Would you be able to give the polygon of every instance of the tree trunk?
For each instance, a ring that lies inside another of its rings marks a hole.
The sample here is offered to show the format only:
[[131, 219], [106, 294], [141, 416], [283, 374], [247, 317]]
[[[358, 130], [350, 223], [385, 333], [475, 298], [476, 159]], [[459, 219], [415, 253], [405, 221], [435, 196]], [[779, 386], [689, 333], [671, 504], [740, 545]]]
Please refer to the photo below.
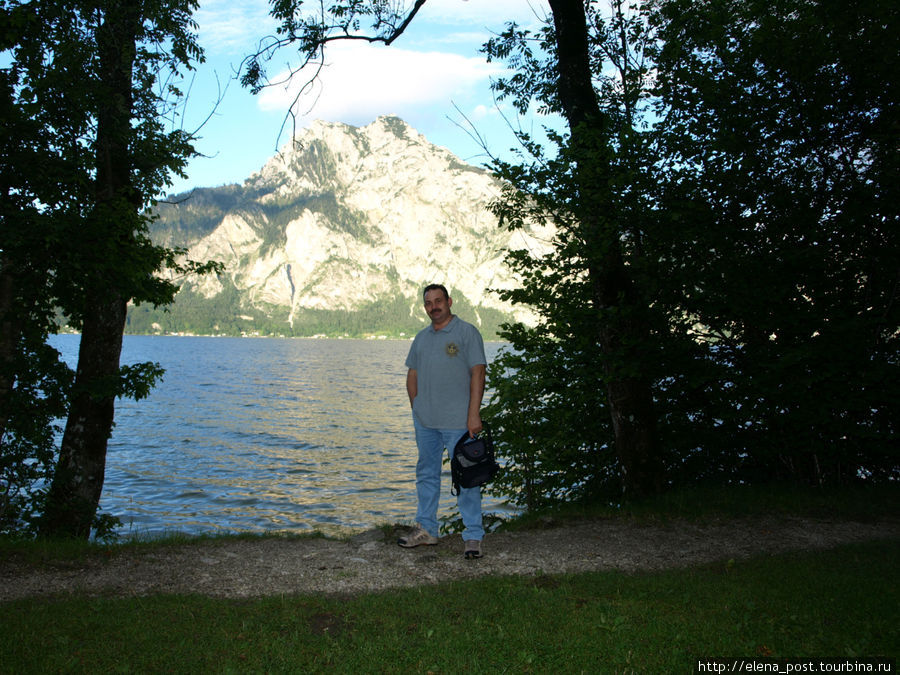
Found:
[[[43, 536], [88, 538], [100, 500], [104, 480], [107, 443], [112, 431], [121, 352], [128, 298], [124, 296], [112, 266], [99, 259], [85, 269], [97, 270], [96, 276], [84, 284], [85, 294], [82, 333], [74, 391], [60, 452], [60, 456], [41, 526]], [[132, 183], [132, 159], [129, 143], [133, 113], [132, 71], [136, 53], [136, 41], [141, 19], [139, 4], [109, 0], [102, 24], [97, 31], [101, 91], [96, 141], [96, 203], [87, 224], [87, 241], [110, 242], [108, 249], [83, 252], [88, 256], [117, 256], [133, 242], [135, 219], [141, 204]]]
[[74, 392], [60, 450], [60, 454], [41, 527], [41, 534], [45, 536], [88, 538], [98, 508], [104, 482], [107, 445], [113, 427], [115, 395], [109, 391], [117, 379], [127, 303], [121, 297], [111, 297], [102, 302], [93, 302], [85, 317], [80, 346]]
[[19, 335], [19, 327], [14, 312], [14, 289], [15, 277], [11, 264], [7, 262], [5, 257], [0, 252], [0, 450], [2, 450], [3, 439], [9, 417], [9, 406], [15, 381], [15, 361], [16, 345]]
[[618, 363], [625, 363], [629, 372], [634, 372], [641, 344], [647, 344], [650, 331], [645, 312], [623, 259], [620, 228], [616, 226], [614, 198], [608, 190], [610, 164], [602, 159], [609, 154], [610, 120], [600, 109], [592, 83], [584, 0], [549, 0], [555, 27], [559, 74], [559, 96], [568, 123], [574, 156], [587, 158], [576, 167], [579, 187], [580, 210], [585, 241], [593, 307], [597, 313], [597, 338], [604, 362], [601, 366], [604, 373], [617, 454], [623, 475], [623, 487], [626, 495], [635, 496], [657, 492], [662, 488], [663, 469], [659, 454], [655, 415], [649, 378], [624, 374]]

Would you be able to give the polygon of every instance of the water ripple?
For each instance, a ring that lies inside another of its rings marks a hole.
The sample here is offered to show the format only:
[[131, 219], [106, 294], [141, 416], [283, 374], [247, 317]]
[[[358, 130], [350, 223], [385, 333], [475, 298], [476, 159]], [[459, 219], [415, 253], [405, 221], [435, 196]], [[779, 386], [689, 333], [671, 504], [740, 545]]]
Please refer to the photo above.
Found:
[[[363, 529], [387, 522], [410, 521], [415, 513], [414, 472], [416, 450], [405, 389], [405, 357], [410, 343], [399, 341], [309, 340], [126, 336], [122, 362], [159, 361], [167, 370], [164, 381], [143, 402], [117, 401], [116, 427], [110, 440], [101, 509], [122, 519], [125, 529], [144, 533], [234, 531], [306, 531], [314, 529], [334, 534]], [[54, 343], [71, 362], [77, 353], [77, 336], [57, 336]], [[449, 475], [445, 475], [441, 515], [453, 511], [449, 488]], [[485, 501], [486, 510], [503, 511], [502, 505]], [[500, 345], [488, 345], [489, 360]]]

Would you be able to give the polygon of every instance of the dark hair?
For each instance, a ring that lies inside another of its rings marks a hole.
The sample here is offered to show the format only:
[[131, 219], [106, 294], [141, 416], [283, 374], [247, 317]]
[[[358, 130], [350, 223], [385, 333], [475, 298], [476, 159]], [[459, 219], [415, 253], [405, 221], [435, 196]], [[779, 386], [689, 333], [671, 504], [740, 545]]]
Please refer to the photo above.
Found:
[[431, 284], [426, 286], [423, 292], [423, 299], [426, 294], [430, 291], [435, 290], [439, 290], [443, 292], [445, 299], [449, 299], [449, 294], [445, 286], [441, 284]]

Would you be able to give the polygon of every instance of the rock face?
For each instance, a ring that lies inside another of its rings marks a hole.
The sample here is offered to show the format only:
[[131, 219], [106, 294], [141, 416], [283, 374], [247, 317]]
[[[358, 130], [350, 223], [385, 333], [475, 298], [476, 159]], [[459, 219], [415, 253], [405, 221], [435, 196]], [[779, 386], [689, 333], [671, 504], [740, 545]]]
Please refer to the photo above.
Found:
[[[495, 322], [511, 310], [489, 289], [508, 288], [514, 281], [503, 261], [506, 248], [542, 249], [549, 238], [545, 232], [507, 232], [487, 207], [500, 195], [500, 184], [490, 173], [462, 162], [450, 152], [431, 143], [397, 117], [381, 117], [363, 129], [336, 123], [315, 122], [241, 186], [202, 189], [160, 205], [154, 236], [170, 245], [188, 248], [191, 259], [222, 261], [227, 269], [222, 276], [187, 280], [176, 302], [176, 310], [190, 303], [196, 314], [209, 314], [214, 325], [226, 324], [235, 317], [287, 334], [308, 334], [340, 316], [367, 310], [374, 330], [412, 329], [425, 323], [419, 296], [424, 285], [435, 281], [447, 285], [458, 307], [465, 306], [476, 324], [489, 314]], [[375, 306], [386, 308], [380, 322]]]

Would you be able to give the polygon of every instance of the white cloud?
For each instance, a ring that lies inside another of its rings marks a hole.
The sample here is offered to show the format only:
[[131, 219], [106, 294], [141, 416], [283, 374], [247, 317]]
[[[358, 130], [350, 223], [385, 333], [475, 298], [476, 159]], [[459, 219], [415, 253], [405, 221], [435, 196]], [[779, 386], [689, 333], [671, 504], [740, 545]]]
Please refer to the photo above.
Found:
[[[444, 104], [451, 110], [450, 101], [465, 98], [475, 89], [485, 88], [489, 78], [498, 69], [482, 59], [441, 52], [418, 52], [392, 47], [376, 46], [358, 42], [331, 44], [326, 51], [326, 63], [315, 83], [302, 95], [294, 109], [297, 116], [352, 124], [367, 123], [380, 114], [397, 114], [407, 119], [417, 110], [429, 105]], [[288, 110], [301, 88], [308, 83], [312, 73], [305, 70], [294, 75], [289, 84], [270, 86], [259, 95], [259, 105], [262, 110]], [[276, 76], [273, 81], [282, 79]]]
[[489, 107], [483, 104], [479, 104], [475, 106], [472, 112], [471, 118], [476, 121], [480, 120], [492, 114], [496, 114], [497, 110], [496, 107]]
[[[432, 34], [436, 42], [465, 40], [480, 45], [486, 38], [485, 27], [495, 31], [501, 29], [509, 21], [515, 21], [522, 25], [534, 24], [538, 18], [547, 14], [547, 0], [428, 0], [419, 12], [408, 32], [413, 33], [428, 23], [433, 31], [435, 24], [444, 25], [445, 31]], [[269, 15], [270, 6], [268, 0], [201, 0], [201, 4], [195, 15], [199, 28], [201, 43], [209, 55], [249, 51], [264, 37], [274, 33], [276, 23]], [[464, 27], [464, 33], [456, 32], [451, 34], [445, 30], [451, 27]], [[407, 8], [411, 7], [411, 0], [406, 0]]]
[[[508, 21], [515, 21], [522, 25], [536, 25], [538, 18], [547, 14], [547, 0], [427, 0], [395, 49], [405, 43], [417, 47], [424, 42], [433, 47], [443, 44], [466, 45], [465, 51], [475, 53], [492, 32], [501, 30]], [[202, 0], [194, 16], [199, 26], [200, 41], [209, 58], [226, 58], [237, 62], [256, 49], [263, 38], [274, 35], [277, 22], [269, 15], [270, 7], [268, 0]], [[411, 0], [404, 0], [408, 10], [412, 5]]]
[[226, 54], [231, 53], [242, 58], [244, 52], [254, 47], [258, 41], [267, 35], [274, 33], [276, 23], [269, 15], [269, 6], [266, 0], [201, 0], [201, 5], [194, 17], [199, 26], [200, 42], [208, 54]]

